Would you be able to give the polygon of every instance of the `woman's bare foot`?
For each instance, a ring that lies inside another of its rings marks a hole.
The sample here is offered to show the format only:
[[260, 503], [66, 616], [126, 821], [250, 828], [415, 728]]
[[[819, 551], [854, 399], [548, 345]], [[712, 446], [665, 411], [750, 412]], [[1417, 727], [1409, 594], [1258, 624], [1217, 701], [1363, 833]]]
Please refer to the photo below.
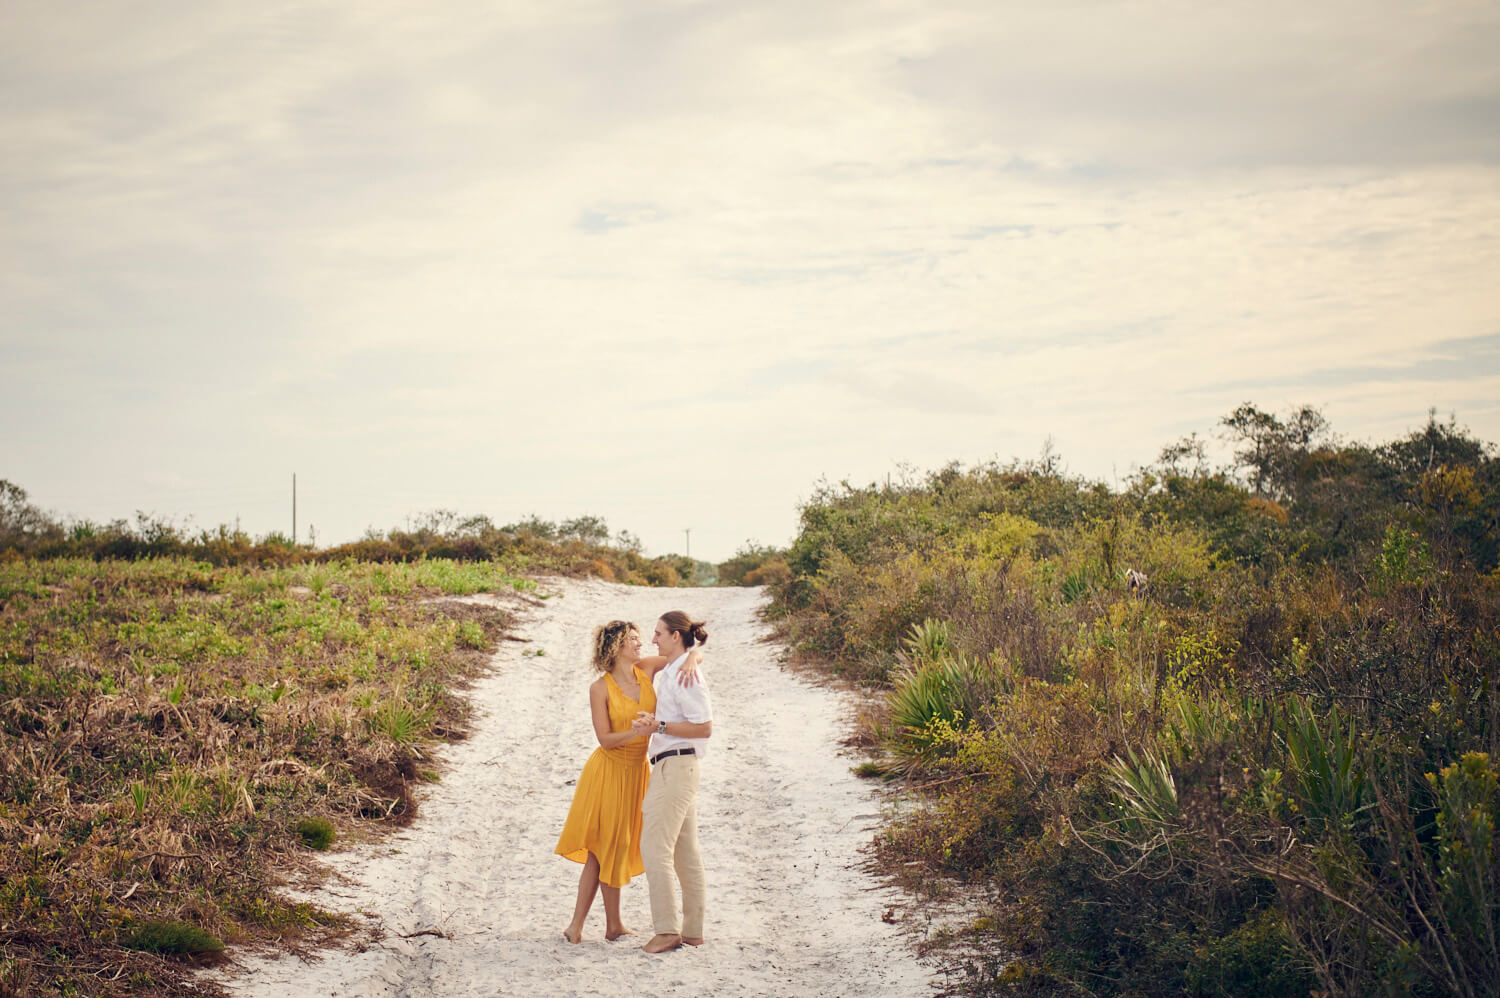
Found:
[[643, 947], [644, 952], [653, 954], [665, 952], [680, 947], [684, 941], [679, 934], [655, 934]]
[[565, 940], [572, 944], [577, 944], [581, 942], [581, 930], [576, 931], [569, 927], [562, 932]]
[[690, 937], [682, 936], [682, 942], [688, 945], [695, 946], [701, 946], [706, 940], [702, 937]]
[[622, 936], [629, 935], [635, 935], [634, 931], [622, 926], [617, 929], [606, 931], [605, 937], [607, 941], [614, 941]]

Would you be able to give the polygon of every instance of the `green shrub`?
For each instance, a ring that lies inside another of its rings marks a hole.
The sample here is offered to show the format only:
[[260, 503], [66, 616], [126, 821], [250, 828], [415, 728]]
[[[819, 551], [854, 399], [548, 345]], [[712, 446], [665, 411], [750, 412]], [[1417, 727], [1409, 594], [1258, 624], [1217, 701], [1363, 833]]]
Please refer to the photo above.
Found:
[[918, 624], [913, 624], [909, 629], [906, 643], [908, 652], [917, 663], [924, 664], [937, 662], [949, 656], [952, 650], [952, 630], [946, 622], [933, 620], [929, 618]]
[[187, 922], [166, 920], [141, 922], [128, 928], [122, 935], [121, 943], [125, 948], [162, 954], [192, 956], [221, 952], [225, 949], [223, 942], [200, 928]]
[[301, 820], [297, 826], [297, 832], [303, 844], [315, 850], [322, 851], [329, 849], [336, 839], [336, 830], [331, 821], [322, 817], [309, 817]]
[[395, 690], [389, 699], [380, 704], [367, 718], [367, 723], [371, 730], [387, 738], [396, 745], [406, 745], [414, 742], [430, 723], [432, 714], [430, 710], [419, 708], [403, 691]]
[[932, 765], [945, 747], [952, 745], [955, 732], [968, 723], [971, 716], [964, 712], [964, 668], [950, 659], [918, 667], [908, 667], [897, 672], [895, 687], [887, 699], [890, 719], [889, 745], [905, 770], [911, 772]]
[[1192, 994], [1208, 996], [1263, 996], [1267, 998], [1305, 998], [1316, 991], [1317, 979], [1311, 964], [1275, 910], [1266, 910], [1224, 936], [1210, 936], [1195, 948], [1186, 969], [1186, 978]]
[[1365, 820], [1373, 802], [1372, 788], [1366, 772], [1364, 743], [1355, 726], [1335, 706], [1319, 716], [1303, 698], [1293, 697], [1287, 701], [1280, 739], [1285, 751], [1283, 765], [1287, 790], [1296, 809], [1299, 823], [1305, 823], [1308, 833], [1319, 839], [1329, 832], [1348, 834], [1353, 831], [1356, 823]]
[[473, 621], [463, 621], [459, 623], [455, 638], [455, 642], [458, 647], [474, 650], [485, 650], [490, 647], [490, 642], [483, 629], [479, 624]]
[[1486, 752], [1467, 752], [1460, 761], [1426, 777], [1437, 796], [1438, 853], [1436, 858], [1437, 900], [1445, 922], [1453, 928], [1445, 956], [1456, 969], [1455, 978], [1465, 983], [1500, 982], [1500, 843], [1495, 835], [1500, 813], [1500, 774]]
[[889, 726], [888, 743], [903, 769], [912, 772], [929, 766], [955, 743], [955, 734], [978, 720], [984, 707], [1009, 686], [1007, 670], [991, 661], [980, 662], [950, 651], [948, 626], [930, 619], [910, 628], [906, 645], [912, 661], [896, 671], [895, 686], [888, 696]]
[[1382, 543], [1381, 552], [1375, 566], [1375, 577], [1379, 583], [1388, 586], [1419, 585], [1429, 580], [1433, 571], [1433, 565], [1429, 547], [1417, 533], [1392, 524], [1387, 527]]
[[790, 577], [790, 570], [786, 563], [783, 550], [748, 542], [731, 558], [716, 565], [717, 584], [723, 586], [752, 586], [782, 583]]

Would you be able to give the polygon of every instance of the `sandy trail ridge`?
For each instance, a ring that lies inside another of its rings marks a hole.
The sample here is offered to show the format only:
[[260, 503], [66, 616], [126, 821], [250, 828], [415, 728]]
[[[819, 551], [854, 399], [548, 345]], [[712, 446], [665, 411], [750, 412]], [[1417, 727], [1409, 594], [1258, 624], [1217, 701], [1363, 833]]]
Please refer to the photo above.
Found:
[[[541, 592], [555, 594], [520, 615], [517, 642], [505, 642], [472, 694], [479, 712], [469, 739], [446, 749], [443, 782], [424, 791], [414, 825], [381, 841], [332, 856], [333, 878], [311, 897], [324, 906], [370, 915], [377, 941], [360, 949], [334, 949], [311, 961], [242, 954], [221, 980], [245, 998], [316, 995], [421, 998], [614, 994], [726, 996], [919, 996], [932, 994], [931, 976], [884, 913], [905, 900], [862, 872], [861, 853], [878, 821], [880, 804], [848, 768], [857, 760], [839, 745], [850, 707], [841, 694], [785, 672], [755, 613], [763, 598], [759, 589], [646, 589], [586, 580], [547, 580]], [[644, 876], [622, 890], [624, 921], [641, 936], [604, 942], [602, 902], [596, 900], [581, 946], [567, 945], [560, 933], [571, 914], [580, 866], [552, 854], [581, 766], [594, 745], [586, 693], [592, 629], [611, 618], [633, 619], [649, 638], [656, 616], [678, 607], [708, 622], [706, 669], [714, 700], [715, 730], [699, 796], [699, 825], [709, 884], [708, 943], [652, 957], [637, 948], [652, 931]]]

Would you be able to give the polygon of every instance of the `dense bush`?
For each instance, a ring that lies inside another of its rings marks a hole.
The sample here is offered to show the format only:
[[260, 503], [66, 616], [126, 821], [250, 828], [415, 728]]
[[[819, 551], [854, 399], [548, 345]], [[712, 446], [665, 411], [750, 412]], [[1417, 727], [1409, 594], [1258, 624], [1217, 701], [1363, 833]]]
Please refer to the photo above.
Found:
[[878, 842], [892, 869], [942, 872], [987, 911], [955, 935], [975, 993], [1140, 995], [1495, 994], [1500, 990], [1500, 804], [1495, 685], [1500, 649], [1500, 465], [1489, 446], [1439, 422], [1385, 445], [1339, 444], [1315, 409], [1279, 417], [1244, 405], [1222, 423], [1236, 450], [1232, 467], [1210, 468], [1196, 436], [1176, 443], [1119, 491], [1058, 473], [1053, 462], [944, 469], [903, 486], [823, 486], [806, 505], [771, 607], [783, 634], [809, 659], [889, 690], [880, 742], [887, 774], [907, 776], [911, 790]]
[[717, 580], [719, 585], [740, 586], [772, 585], [784, 583], [790, 576], [790, 569], [785, 562], [785, 551], [749, 541], [731, 558], [717, 565]]

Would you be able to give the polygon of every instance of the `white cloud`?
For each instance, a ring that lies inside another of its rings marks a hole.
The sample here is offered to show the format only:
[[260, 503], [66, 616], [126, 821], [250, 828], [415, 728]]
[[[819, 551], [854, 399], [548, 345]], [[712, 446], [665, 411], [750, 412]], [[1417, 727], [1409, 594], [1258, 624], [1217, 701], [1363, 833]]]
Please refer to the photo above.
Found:
[[[326, 543], [433, 505], [510, 517], [599, 513], [665, 551], [692, 525], [695, 551], [722, 557], [748, 537], [784, 542], [816, 477], [879, 479], [896, 464], [1034, 454], [1050, 435], [1077, 472], [1120, 473], [1250, 397], [1264, 406], [1326, 403], [1336, 428], [1355, 436], [1416, 424], [1429, 405], [1454, 406], [1481, 436], [1500, 437], [1488, 370], [1403, 377], [1437, 346], [1500, 334], [1500, 309], [1488, 289], [1500, 259], [1494, 10], [1486, 4], [1368, 8], [1162, 3], [1123, 4], [793, 3], [157, 5], [146, 13], [102, 5], [89, 17], [40, 4], [18, 7], [0, 50], [0, 349], [0, 419], [25, 429], [0, 445], [0, 470], [49, 506], [99, 518], [142, 506], [216, 522], [241, 512], [250, 530], [282, 527], [282, 480], [300, 470], [309, 520]], [[663, 491], [661, 455], [695, 454], [691, 487]]]

